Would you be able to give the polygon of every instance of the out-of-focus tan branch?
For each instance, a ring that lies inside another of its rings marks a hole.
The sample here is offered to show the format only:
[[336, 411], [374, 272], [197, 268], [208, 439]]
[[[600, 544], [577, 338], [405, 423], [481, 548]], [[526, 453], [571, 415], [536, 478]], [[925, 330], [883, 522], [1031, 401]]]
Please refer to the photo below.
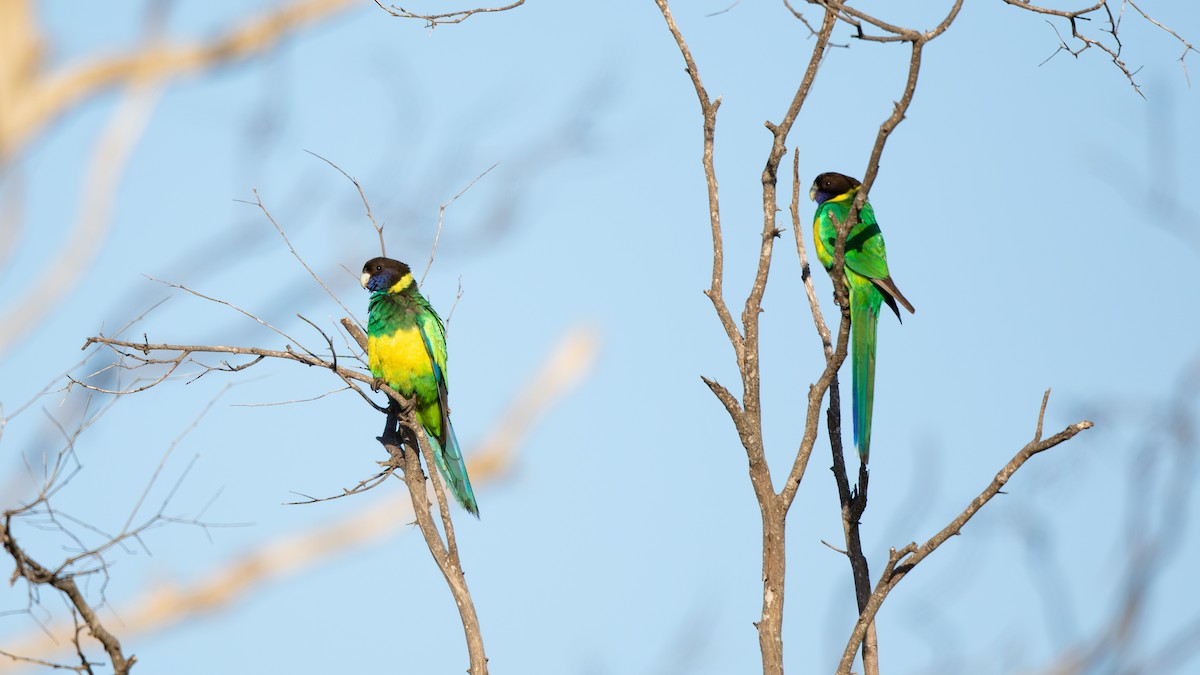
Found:
[[43, 39], [38, 29], [28, 0], [2, 0], [0, 4], [0, 164], [11, 158], [49, 122], [84, 99], [120, 85], [158, 81], [200, 72], [266, 52], [289, 35], [353, 6], [352, 0], [304, 0], [283, 6], [257, 18], [247, 19], [210, 41], [192, 44], [148, 43], [129, 53], [102, 57], [92, 55], [52, 73], [41, 71], [40, 64]]
[[21, 175], [17, 172], [6, 172], [0, 166], [0, 267], [5, 267], [13, 253], [24, 223], [25, 214], [24, 183]]
[[8, 129], [13, 126], [11, 117], [26, 87], [25, 83], [36, 80], [38, 67], [43, 51], [41, 34], [36, 30], [31, 0], [1, 0], [0, 5], [0, 159], [8, 156], [7, 149], [10, 145]]
[[156, 107], [159, 96], [158, 88], [137, 87], [133, 88], [118, 107], [95, 147], [85, 177], [77, 216], [71, 230], [63, 234], [64, 247], [55, 255], [56, 265], [45, 268], [45, 277], [39, 280], [0, 318], [0, 354], [4, 353], [13, 343], [38, 324], [43, 316], [56, 308], [63, 297], [73, 289], [90, 267], [108, 234], [111, 213], [119, 181], [133, 148], [141, 137]]
[[[199, 615], [219, 611], [265, 587], [267, 583], [281, 581], [383, 539], [408, 526], [412, 519], [412, 504], [407, 494], [391, 497], [346, 518], [308, 531], [270, 541], [188, 584], [162, 584], [149, 589], [119, 610], [122, 640], [158, 631]], [[565, 335], [537, 371], [514, 398], [513, 402], [468, 460], [468, 470], [477, 486], [500, 481], [511, 467], [519, 445], [541, 415], [569, 393], [592, 370], [601, 342], [596, 330], [578, 326]], [[28, 658], [49, 657], [64, 648], [40, 630], [6, 644], [5, 651]], [[27, 664], [0, 661], [0, 672], [10, 672]], [[50, 635], [64, 634], [71, 629], [65, 625], [50, 628]]]
[[534, 427], [537, 421], [555, 402], [577, 386], [590, 371], [600, 348], [601, 338], [597, 329], [577, 325], [562, 338], [538, 371], [515, 396], [513, 405], [500, 417], [496, 425], [478, 448], [471, 464], [470, 474], [474, 475], [476, 464], [485, 472], [506, 472], [515, 454], [513, 450]]
[[[172, 44], [150, 40], [128, 53], [105, 57], [90, 56], [55, 72], [45, 72], [40, 64], [44, 41], [28, 0], [0, 0], [0, 167], [7, 163], [56, 117], [94, 95], [122, 85], [130, 89], [96, 145], [85, 177], [77, 216], [71, 230], [60, 237], [64, 248], [54, 254], [56, 277], [37, 282], [22, 296], [14, 299], [5, 315], [0, 316], [0, 355], [36, 325], [78, 284], [107, 238], [114, 199], [124, 167], [154, 111], [162, 84], [168, 79], [210, 69], [267, 51], [289, 34], [351, 5], [349, 0], [307, 0], [293, 3], [256, 19], [248, 19], [208, 43]], [[3, 197], [9, 211], [16, 208], [22, 195], [12, 189]], [[5, 229], [16, 232], [15, 223]]]

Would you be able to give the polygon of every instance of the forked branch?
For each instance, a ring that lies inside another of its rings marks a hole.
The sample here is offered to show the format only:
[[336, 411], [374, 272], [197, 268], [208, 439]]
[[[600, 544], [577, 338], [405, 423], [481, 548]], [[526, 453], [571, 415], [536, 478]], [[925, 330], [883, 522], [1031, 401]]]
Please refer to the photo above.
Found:
[[[1121, 9], [1115, 14], [1110, 4], [1111, 0], [1100, 0], [1094, 4], [1072, 10], [1062, 10], [1035, 5], [1027, 0], [1001, 0], [1006, 4], [1033, 13], [1065, 20], [1070, 28], [1071, 38], [1079, 43], [1077, 47], [1071, 47], [1052, 23], [1060, 44], [1046, 61], [1061, 52], [1066, 52], [1077, 58], [1092, 47], [1101, 50], [1122, 73], [1139, 96], [1146, 98], [1135, 78], [1139, 69], [1131, 69], [1122, 56], [1123, 45], [1119, 33], [1124, 6], [1130, 5], [1148, 22], [1176, 39], [1183, 47], [1183, 52], [1178, 59], [1184, 72], [1185, 78], [1190, 82], [1186, 61], [1188, 54], [1198, 51], [1191, 43], [1175, 31], [1150, 16], [1131, 0], [1122, 0]], [[1100, 14], [1107, 27], [1098, 29], [1112, 38], [1106, 43], [1104, 38], [1093, 37], [1080, 30], [1080, 23], [1092, 21], [1092, 14]]]
[[[84, 596], [74, 579], [74, 574], [61, 570], [52, 570], [42, 565], [27, 554], [17, 543], [11, 532], [13, 514], [6, 512], [0, 528], [0, 543], [16, 564], [11, 580], [15, 582], [17, 578], [25, 578], [31, 586], [46, 584], [61, 592], [69, 600], [74, 611], [83, 619], [88, 631], [102, 646], [109, 657], [115, 675], [127, 675], [136, 661], [136, 655], [126, 656], [118, 639], [103, 625], [92, 606]], [[89, 664], [80, 647], [79, 654], [84, 668]]]
[[889, 594], [912, 569], [930, 555], [951, 537], [959, 534], [968, 521], [999, 493], [1017, 471], [1032, 457], [1071, 439], [1080, 432], [1094, 426], [1091, 421], [1085, 420], [1068, 426], [1061, 431], [1046, 439], [1041, 439], [1041, 431], [1050, 391], [1046, 390], [1038, 416], [1034, 438], [1016, 453], [1012, 459], [1002, 467], [987, 487], [967, 505], [963, 511], [941, 530], [919, 546], [914, 542], [898, 550], [894, 548], [890, 550], [887, 564], [852, 632], [844, 651], [837, 671], [838, 675], [849, 675], [855, 654], [863, 640], [868, 626], [872, 623], [876, 614]]

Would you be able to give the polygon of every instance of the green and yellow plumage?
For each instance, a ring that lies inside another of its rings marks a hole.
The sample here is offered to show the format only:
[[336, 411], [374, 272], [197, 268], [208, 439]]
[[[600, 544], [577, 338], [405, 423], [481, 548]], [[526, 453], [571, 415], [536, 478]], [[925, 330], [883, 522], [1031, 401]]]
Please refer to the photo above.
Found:
[[432, 446], [435, 462], [454, 497], [469, 512], [478, 517], [478, 508], [457, 440], [450, 422], [447, 400], [446, 362], [447, 358], [444, 326], [439, 316], [418, 290], [410, 269], [405, 263], [379, 256], [364, 264], [361, 282], [371, 293], [368, 320], [368, 359], [372, 376], [383, 382], [403, 396], [414, 400], [416, 417], [425, 430]]
[[[861, 459], [865, 464], [869, 457], [873, 403], [877, 326], [879, 311], [885, 301], [900, 319], [897, 301], [911, 313], [916, 311], [895, 285], [888, 270], [884, 241], [871, 205], [865, 201], [858, 215], [858, 221], [848, 234], [845, 245], [844, 269], [850, 306], [851, 323], [852, 391], [855, 442]], [[819, 175], [810, 189], [810, 197], [819, 204], [814, 219], [814, 238], [817, 257], [826, 269], [832, 269], [837, 233], [837, 224], [846, 222], [861, 184], [857, 179], [831, 172]]]

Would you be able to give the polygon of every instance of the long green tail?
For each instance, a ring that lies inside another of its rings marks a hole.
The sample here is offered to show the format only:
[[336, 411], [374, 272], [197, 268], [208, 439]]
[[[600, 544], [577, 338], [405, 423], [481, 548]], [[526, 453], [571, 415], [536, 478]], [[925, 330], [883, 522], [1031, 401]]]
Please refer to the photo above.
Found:
[[869, 456], [873, 403], [877, 325], [883, 297], [870, 281], [865, 279], [856, 279], [851, 282], [850, 299], [851, 317], [852, 395], [854, 438], [861, 461], [867, 463]]
[[446, 445], [445, 449], [435, 436], [427, 434], [432, 448], [435, 462], [439, 471], [456, 500], [463, 508], [474, 516], [479, 517], [479, 511], [456, 436], [448, 417], [444, 418], [446, 426]]

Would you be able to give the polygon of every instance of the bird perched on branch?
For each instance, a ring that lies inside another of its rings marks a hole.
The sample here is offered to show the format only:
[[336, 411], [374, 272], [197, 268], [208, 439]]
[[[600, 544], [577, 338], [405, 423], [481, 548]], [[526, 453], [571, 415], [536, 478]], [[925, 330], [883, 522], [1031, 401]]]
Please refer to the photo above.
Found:
[[428, 301], [421, 295], [408, 264], [385, 257], [377, 257], [365, 262], [360, 280], [362, 287], [371, 291], [367, 331], [369, 366], [373, 377], [415, 403], [415, 412], [429, 439], [437, 467], [455, 498], [464, 509], [478, 517], [478, 508], [459, 446], [449, 419], [446, 372], [447, 353], [443, 323]]
[[[852, 373], [852, 399], [855, 443], [862, 462], [867, 463], [869, 455], [873, 401], [877, 324], [881, 304], [885, 301], [900, 320], [898, 303], [914, 314], [914, 308], [895, 285], [888, 270], [884, 241], [871, 205], [864, 201], [855, 223], [845, 241], [844, 270], [850, 306]], [[810, 196], [818, 205], [814, 220], [814, 238], [817, 257], [827, 270], [832, 269], [838, 224], [846, 222], [855, 198], [862, 186], [858, 179], [828, 171], [817, 176], [810, 190]]]

